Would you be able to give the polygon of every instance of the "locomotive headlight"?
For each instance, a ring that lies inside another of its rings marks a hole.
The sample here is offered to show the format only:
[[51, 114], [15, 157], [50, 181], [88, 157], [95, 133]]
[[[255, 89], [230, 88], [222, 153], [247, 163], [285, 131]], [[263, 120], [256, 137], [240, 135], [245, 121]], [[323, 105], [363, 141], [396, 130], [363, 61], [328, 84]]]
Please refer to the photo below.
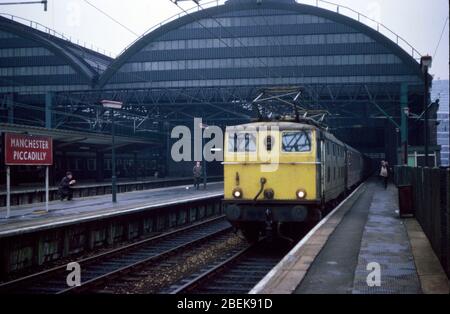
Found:
[[300, 199], [304, 199], [306, 196], [306, 191], [302, 189], [301, 189], [297, 191], [296, 194], [297, 198]]
[[265, 199], [269, 199], [270, 200], [274, 198], [274, 190], [270, 188], [265, 190], [264, 191], [264, 197]]
[[243, 194], [241, 189], [239, 188], [235, 188], [232, 192], [233, 197], [236, 198], [242, 198], [242, 194]]

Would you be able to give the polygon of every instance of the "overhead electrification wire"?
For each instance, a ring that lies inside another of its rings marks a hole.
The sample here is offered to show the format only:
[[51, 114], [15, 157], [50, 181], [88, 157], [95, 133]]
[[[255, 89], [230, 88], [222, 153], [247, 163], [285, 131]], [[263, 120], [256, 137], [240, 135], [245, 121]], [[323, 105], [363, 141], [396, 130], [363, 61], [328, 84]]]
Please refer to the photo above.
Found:
[[[192, 100], [196, 100], [200, 102], [201, 103], [205, 103], [210, 105], [213, 107], [218, 107], [212, 103], [208, 101], [203, 100], [194, 96], [181, 91], [179, 91], [179, 93], [186, 96], [191, 98]], [[126, 26], [115, 20], [110, 16], [98, 8], [91, 4], [88, 0], [83, 0], [87, 3], [108, 17], [135, 34], [135, 35], [139, 37], [139, 36], [129, 29]], [[131, 76], [136, 78], [144, 82], [150, 83], [154, 83], [154, 81], [147, 79], [143, 76], [136, 72], [131, 72]], [[109, 64], [109, 68], [119, 71], [121, 67], [115, 67]], [[239, 99], [233, 91], [229, 94], [235, 98], [235, 99]], [[206, 78], [200, 75], [196, 75], [201, 79], [206, 79]], [[200, 23], [199, 23], [202, 27], [206, 28], [209, 32], [211, 32], [210, 30]], [[220, 109], [224, 111], [224, 112], [228, 112], [231, 113], [231, 111], [228, 111], [223, 108]], [[238, 112], [233, 112], [234, 114], [239, 115], [241, 114]], [[188, 16], [190, 14], [184, 10], [181, 8]], [[212, 33], [213, 36], [217, 36], [216, 35]]]
[[[209, 18], [215, 21], [220, 27], [222, 29], [231, 36], [231, 38], [239, 42], [240, 46], [247, 49], [250, 49], [250, 47], [246, 45], [237, 37], [231, 32], [215, 17], [208, 13], [205, 9], [200, 3], [196, 2], [199, 8], [205, 11]], [[282, 79], [282, 75], [279, 74], [275, 75], [272, 74], [269, 65], [260, 57], [256, 56], [256, 58], [268, 71], [269, 75], [265, 72], [260, 70], [257, 66], [255, 69], [261, 72], [265, 77], [270, 78], [277, 78]], [[233, 48], [228, 45], [228, 43], [223, 40], [222, 37], [215, 34], [208, 28], [201, 23], [200, 20], [196, 20], [191, 17], [194, 22], [198, 23], [201, 27], [205, 29], [211, 34], [225, 44], [229, 48]], [[281, 42], [277, 36], [273, 33], [270, 27], [269, 27], [269, 31], [275, 39], [273, 42], [277, 41], [280, 46], [282, 46]], [[173, 3], [178, 7], [187, 15], [192, 16], [176, 2], [169, 0]], [[294, 66], [296, 65], [296, 61], [294, 57], [288, 57], [290, 62]], [[262, 16], [267, 26], [271, 26], [270, 25], [264, 15], [259, 15]], [[246, 60], [249, 65], [252, 66], [248, 60]], [[253, 22], [255, 17], [252, 17]], [[245, 60], [245, 55], [243, 59]]]
[[[127, 27], [94, 5], [87, 0], [84, 0], [85, 2], [109, 18], [135, 35], [138, 36], [138, 34], [137, 34]], [[188, 94], [182, 91], [179, 91], [179, 93], [199, 102], [202, 103], [208, 104], [214, 107], [216, 107], [215, 105], [210, 102]], [[132, 77], [133, 76], [138, 79], [144, 81], [142, 82], [155, 83], [151, 80], [148, 80], [143, 76], [138, 73], [132, 73]], [[236, 99], [240, 99], [234, 93], [234, 92], [229, 93]], [[114, 67], [110, 65], [109, 67], [118, 71], [121, 67]], [[15, 86], [19, 85], [20, 86], [26, 86], [26, 85], [16, 82]], [[242, 113], [237, 112], [233, 113], [237, 115], [242, 115]], [[226, 112], [231, 112], [222, 108], [221, 109]], [[203, 76], [202, 79], [206, 79]], [[11, 81], [12, 83], [12, 80], [8, 80]]]
[[[199, 24], [203, 28], [229, 48], [233, 49], [234, 48], [244, 48], [249, 49], [249, 47], [243, 43], [240, 39], [233, 34], [219, 21], [214, 17], [207, 13], [209, 18], [213, 19], [220, 27], [222, 29], [226, 32], [231, 35], [231, 38], [236, 40], [240, 43], [240, 47], [231, 47], [222, 37], [215, 34], [207, 27], [203, 25], [200, 21], [192, 17], [191, 14], [182, 7], [177, 3], [170, 0], [169, 1], [174, 4], [180, 9], [195, 22]], [[281, 78], [281, 75], [272, 75], [271, 71], [268, 65], [259, 56], [255, 58], [266, 68], [269, 73], [269, 76], [263, 71], [261, 71], [259, 67], [255, 67], [261, 74], [262, 72], [265, 77], [270, 78], [277, 78], [275, 77]], [[245, 59], [249, 57], [241, 55], [242, 59], [244, 59], [251, 67], [255, 66]], [[206, 9], [202, 7], [200, 3], [198, 3], [198, 7], [206, 12]]]
[[85, 2], [92, 7], [105, 16], [131, 33], [137, 37], [141, 36], [126, 26], [110, 15], [93, 4], [87, 0], [84, 0], [84, 2]]
[[439, 47], [444, 34], [447, 23], [449, 20], [449, 16], [447, 16], [447, 17], [444, 24], [440, 37], [440, 38], [437, 45], [433, 55], [433, 59], [434, 59]]
[[[246, 48], [247, 50], [251, 48], [243, 43], [240, 39], [241, 38], [237, 37], [227, 28], [215, 17], [207, 13], [209, 17], [215, 21], [224, 31], [231, 35], [231, 38], [236, 39], [242, 47]], [[263, 58], [255, 56], [260, 62], [260, 63], [264, 65], [270, 73], [270, 69], [268, 64], [261, 59]], [[205, 10], [199, 2], [198, 5], [202, 10]], [[278, 78], [280, 78], [283, 76], [279, 74], [278, 73]], [[271, 75], [269, 76], [271, 77], [275, 77], [277, 76]]]

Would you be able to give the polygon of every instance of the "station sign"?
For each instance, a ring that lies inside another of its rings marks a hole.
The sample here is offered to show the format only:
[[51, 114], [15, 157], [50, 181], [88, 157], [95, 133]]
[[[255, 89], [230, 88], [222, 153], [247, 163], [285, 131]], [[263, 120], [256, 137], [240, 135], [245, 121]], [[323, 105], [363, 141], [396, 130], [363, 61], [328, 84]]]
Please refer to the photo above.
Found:
[[51, 137], [43, 136], [34, 136], [16, 133], [5, 133], [5, 165], [53, 165], [53, 142]]

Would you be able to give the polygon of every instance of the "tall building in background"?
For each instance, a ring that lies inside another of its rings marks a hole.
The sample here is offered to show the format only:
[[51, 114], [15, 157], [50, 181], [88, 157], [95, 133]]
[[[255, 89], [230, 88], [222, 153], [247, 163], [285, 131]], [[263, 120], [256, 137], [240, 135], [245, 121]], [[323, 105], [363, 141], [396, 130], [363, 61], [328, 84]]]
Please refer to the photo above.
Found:
[[449, 80], [434, 80], [433, 85], [431, 91], [431, 100], [434, 101], [439, 98], [439, 108], [438, 112], [437, 117], [439, 124], [437, 128], [437, 142], [441, 147], [441, 165], [449, 167]]

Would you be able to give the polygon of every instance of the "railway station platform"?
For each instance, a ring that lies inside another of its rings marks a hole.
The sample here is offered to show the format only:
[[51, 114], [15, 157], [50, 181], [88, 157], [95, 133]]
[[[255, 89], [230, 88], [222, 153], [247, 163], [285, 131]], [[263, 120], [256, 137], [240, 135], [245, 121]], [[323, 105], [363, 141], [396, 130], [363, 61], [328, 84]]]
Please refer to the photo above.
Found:
[[277, 294], [281, 293], [296, 294], [314, 293], [319, 294], [331, 293], [336, 294], [392, 294], [449, 293], [449, 281], [425, 234], [415, 218], [399, 218], [398, 191], [394, 184], [390, 184], [386, 190], [376, 178], [371, 178], [360, 186], [343, 202], [325, 218], [280, 261], [254, 288], [250, 293], [260, 293]]
[[[192, 182], [192, 177], [172, 177], [160, 178], [149, 177], [133, 180], [123, 180], [119, 179], [117, 183], [117, 189], [118, 193], [135, 191], [188, 184]], [[37, 184], [16, 186], [11, 188], [11, 205], [22, 205], [43, 202], [45, 201], [45, 189], [43, 184], [38, 185]], [[107, 194], [111, 194], [111, 184], [110, 180], [102, 182], [80, 182], [73, 186], [73, 194], [75, 198]], [[49, 200], [57, 200], [59, 197], [58, 186], [49, 186]], [[0, 207], [6, 206], [6, 186], [0, 184]], [[220, 176], [208, 176], [208, 182], [215, 182], [220, 181], [224, 178]]]
[[11, 206], [11, 214], [10, 218], [5, 218], [6, 212], [6, 207], [0, 207], [0, 237], [19, 234], [32, 230], [39, 230], [44, 229], [48, 226], [62, 225], [75, 222], [83, 222], [105, 217], [137, 211], [154, 207], [172, 205], [195, 200], [200, 200], [223, 195], [223, 184], [220, 182], [216, 183], [209, 183], [206, 190], [201, 189], [197, 190], [193, 189], [191, 185], [186, 185], [148, 190], [130, 192], [118, 194], [118, 199], [116, 204], [111, 203], [111, 195], [102, 195], [62, 201], [57, 200], [49, 202], [49, 212], [45, 212], [45, 203], [39, 203], [15, 206]]
[[117, 203], [113, 204], [111, 200], [111, 195], [103, 195], [86, 197], [65, 201], [50, 201], [49, 206], [49, 212], [45, 212], [45, 203], [38, 203], [15, 206], [11, 206], [11, 217], [6, 219], [6, 207], [0, 207], [0, 246], [2, 250], [0, 257], [0, 278], [12, 272], [25, 269], [32, 266], [37, 266], [99, 248], [106, 247], [138, 239], [201, 220], [221, 213], [220, 201], [223, 196], [223, 182], [208, 183], [206, 191], [201, 185], [199, 190], [193, 189], [192, 185], [185, 185], [121, 193], [117, 195]]

